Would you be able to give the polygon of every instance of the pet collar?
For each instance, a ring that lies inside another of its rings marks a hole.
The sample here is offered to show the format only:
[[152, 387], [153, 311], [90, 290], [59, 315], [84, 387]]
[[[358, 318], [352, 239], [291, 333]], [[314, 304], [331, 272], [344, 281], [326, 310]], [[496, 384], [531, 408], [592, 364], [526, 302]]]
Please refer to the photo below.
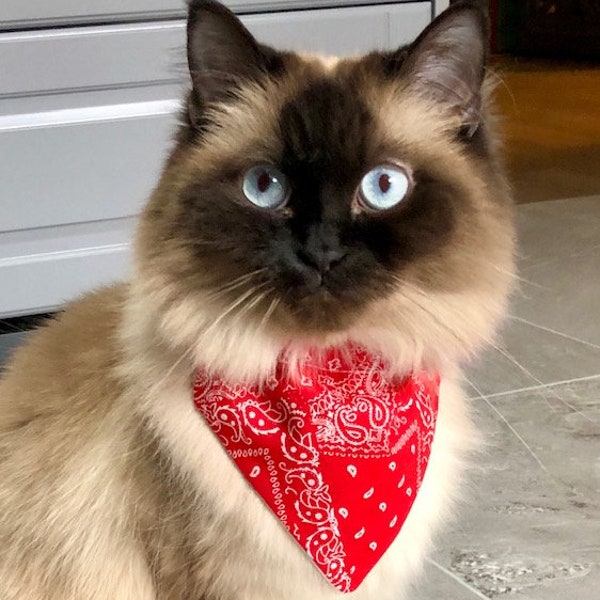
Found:
[[403, 379], [387, 376], [384, 361], [359, 347], [351, 346], [343, 349], [332, 349], [319, 356], [308, 354], [301, 363], [298, 374], [292, 378], [284, 361], [279, 362], [275, 376], [260, 386], [231, 383], [198, 370], [194, 386], [195, 405], [226, 451], [249, 483], [331, 583], [341, 592], [350, 592], [356, 589], [395, 539], [408, 515], [420, 487], [429, 458], [438, 409], [439, 376], [419, 373]]

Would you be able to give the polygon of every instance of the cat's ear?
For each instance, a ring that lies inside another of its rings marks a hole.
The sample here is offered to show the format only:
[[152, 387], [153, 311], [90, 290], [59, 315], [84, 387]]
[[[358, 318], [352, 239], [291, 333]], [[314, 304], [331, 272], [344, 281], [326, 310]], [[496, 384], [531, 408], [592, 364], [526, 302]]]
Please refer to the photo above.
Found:
[[480, 120], [481, 90], [488, 58], [488, 19], [480, 8], [467, 0], [453, 5], [428, 26], [408, 49], [408, 53], [402, 66], [402, 74], [416, 92], [430, 98], [439, 103], [442, 110], [461, 117], [463, 131], [470, 135], [477, 129]]
[[193, 89], [192, 99], [196, 113], [200, 112], [209, 104], [226, 100], [242, 82], [252, 79], [257, 79], [269, 69], [273, 62], [274, 51], [259, 44], [234, 14], [221, 4], [213, 0], [190, 0], [189, 7], [187, 29], [187, 55]]

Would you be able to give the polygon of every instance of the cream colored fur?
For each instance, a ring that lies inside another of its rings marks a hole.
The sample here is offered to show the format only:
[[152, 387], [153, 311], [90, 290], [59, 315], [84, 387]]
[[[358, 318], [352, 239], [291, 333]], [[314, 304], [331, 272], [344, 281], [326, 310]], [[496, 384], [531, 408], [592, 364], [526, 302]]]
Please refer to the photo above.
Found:
[[[513, 273], [510, 209], [490, 198], [507, 194], [503, 178], [496, 176], [494, 191], [485, 187], [486, 167], [472, 162], [446, 133], [453, 124], [424, 100], [411, 99], [404, 90], [393, 88], [368, 99], [379, 120], [380, 134], [402, 139], [416, 163], [424, 162], [462, 190], [472, 223], [459, 229], [449, 251], [451, 259], [426, 259], [408, 268], [393, 293], [372, 304], [343, 333], [301, 335], [281, 319], [265, 322], [258, 311], [240, 312], [244, 302], [227, 312], [211, 293], [185, 289], [185, 279], [172, 267], [190, 260], [189, 252], [175, 243], [163, 252], [154, 251], [162, 224], [152, 221], [152, 206], [169, 207], [168, 200], [203, 169], [210, 170], [243, 143], [210, 131], [207, 143], [169, 167], [143, 218], [138, 238], [135, 273], [130, 282], [89, 296], [70, 307], [57, 322], [42, 330], [19, 352], [0, 383], [0, 599], [11, 600], [184, 600], [183, 592], [158, 592], [150, 564], [154, 554], [173, 550], [166, 545], [147, 550], [143, 537], [180, 520], [182, 512], [212, 510], [210, 520], [191, 544], [208, 551], [199, 578], [205, 582], [200, 600], [394, 600], [406, 597], [406, 585], [419, 572], [435, 531], [448, 516], [458, 495], [464, 463], [478, 440], [468, 415], [468, 402], [460, 388], [460, 365], [490, 339], [503, 312]], [[293, 362], [304, 348], [342, 343], [350, 338], [387, 357], [392, 372], [403, 375], [415, 368], [436, 369], [442, 376], [439, 419], [427, 472], [410, 514], [397, 539], [357, 591], [345, 596], [331, 587], [244, 480], [194, 408], [190, 391], [196, 366], [239, 380], [260, 380], [273, 371], [277, 357], [285, 348]], [[276, 144], [274, 132], [265, 126], [299, 81], [282, 90], [245, 89], [238, 103], [220, 111], [220, 127], [246, 119], [246, 132], [260, 132]], [[138, 442], [148, 430], [168, 456], [168, 481], [152, 482], [157, 451]], [[170, 485], [193, 491], [189, 506], [159, 503]], [[339, 63], [329, 61], [323, 70], [333, 72]], [[423, 128], [439, 133], [422, 137]], [[184, 530], [194, 536], [193, 521]], [[440, 284], [431, 292], [430, 281]]]

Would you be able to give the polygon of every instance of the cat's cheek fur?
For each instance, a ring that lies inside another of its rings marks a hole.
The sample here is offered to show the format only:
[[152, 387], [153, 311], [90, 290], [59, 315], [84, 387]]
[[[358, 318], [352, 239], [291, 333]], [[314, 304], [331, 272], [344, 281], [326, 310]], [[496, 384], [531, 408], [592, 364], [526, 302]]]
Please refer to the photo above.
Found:
[[[181, 297], [178, 293], [177, 285], [169, 278], [156, 273], [145, 277], [146, 281], [137, 280], [132, 284], [125, 312], [123, 336], [125, 346], [131, 348], [131, 360], [138, 360], [139, 354], [136, 349], [141, 346], [146, 347], [150, 353], [153, 348], [161, 348], [171, 362], [160, 362], [168, 371], [177, 362], [191, 370], [197, 365], [202, 364], [211, 371], [223, 373], [232, 380], [249, 380], [265, 378], [272, 373], [275, 363], [285, 344], [284, 340], [260, 327], [260, 320], [255, 322], [247, 318], [241, 321], [232, 316], [222, 317], [222, 310], [211, 310], [210, 294], [186, 296]], [[154, 306], [149, 311], [145, 298], [154, 297]]]
[[[343, 597], [318, 571], [305, 553], [246, 482], [204, 421], [200, 418], [190, 400], [190, 384], [183, 379], [159, 382], [153, 398], [147, 405], [151, 426], [186, 479], [203, 492], [203, 504], [209, 504], [219, 525], [219, 543], [211, 549], [217, 554], [211, 560], [213, 572], [207, 574], [215, 598], [235, 598], [239, 600], [307, 600], [334, 600]], [[427, 470], [421, 488], [399, 535], [356, 592], [345, 595], [349, 600], [400, 600], [405, 597], [405, 587], [422, 570], [423, 558], [440, 523], [450, 515], [462, 481], [461, 474], [470, 451], [477, 445], [478, 439], [468, 416], [468, 401], [457, 382], [449, 378], [442, 383], [437, 429]], [[239, 542], [239, 530], [245, 531], [243, 546]]]

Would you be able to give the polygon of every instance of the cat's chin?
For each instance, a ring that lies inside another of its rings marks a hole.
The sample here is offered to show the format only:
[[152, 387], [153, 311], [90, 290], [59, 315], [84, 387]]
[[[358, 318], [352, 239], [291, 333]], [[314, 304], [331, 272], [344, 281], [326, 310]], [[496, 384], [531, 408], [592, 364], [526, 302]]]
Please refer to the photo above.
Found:
[[315, 293], [298, 298], [293, 303], [289, 303], [285, 309], [282, 318], [285, 329], [300, 336], [307, 335], [317, 338], [321, 337], [328, 338], [332, 335], [343, 334], [353, 328], [364, 312], [360, 306], [350, 305], [324, 289]]

